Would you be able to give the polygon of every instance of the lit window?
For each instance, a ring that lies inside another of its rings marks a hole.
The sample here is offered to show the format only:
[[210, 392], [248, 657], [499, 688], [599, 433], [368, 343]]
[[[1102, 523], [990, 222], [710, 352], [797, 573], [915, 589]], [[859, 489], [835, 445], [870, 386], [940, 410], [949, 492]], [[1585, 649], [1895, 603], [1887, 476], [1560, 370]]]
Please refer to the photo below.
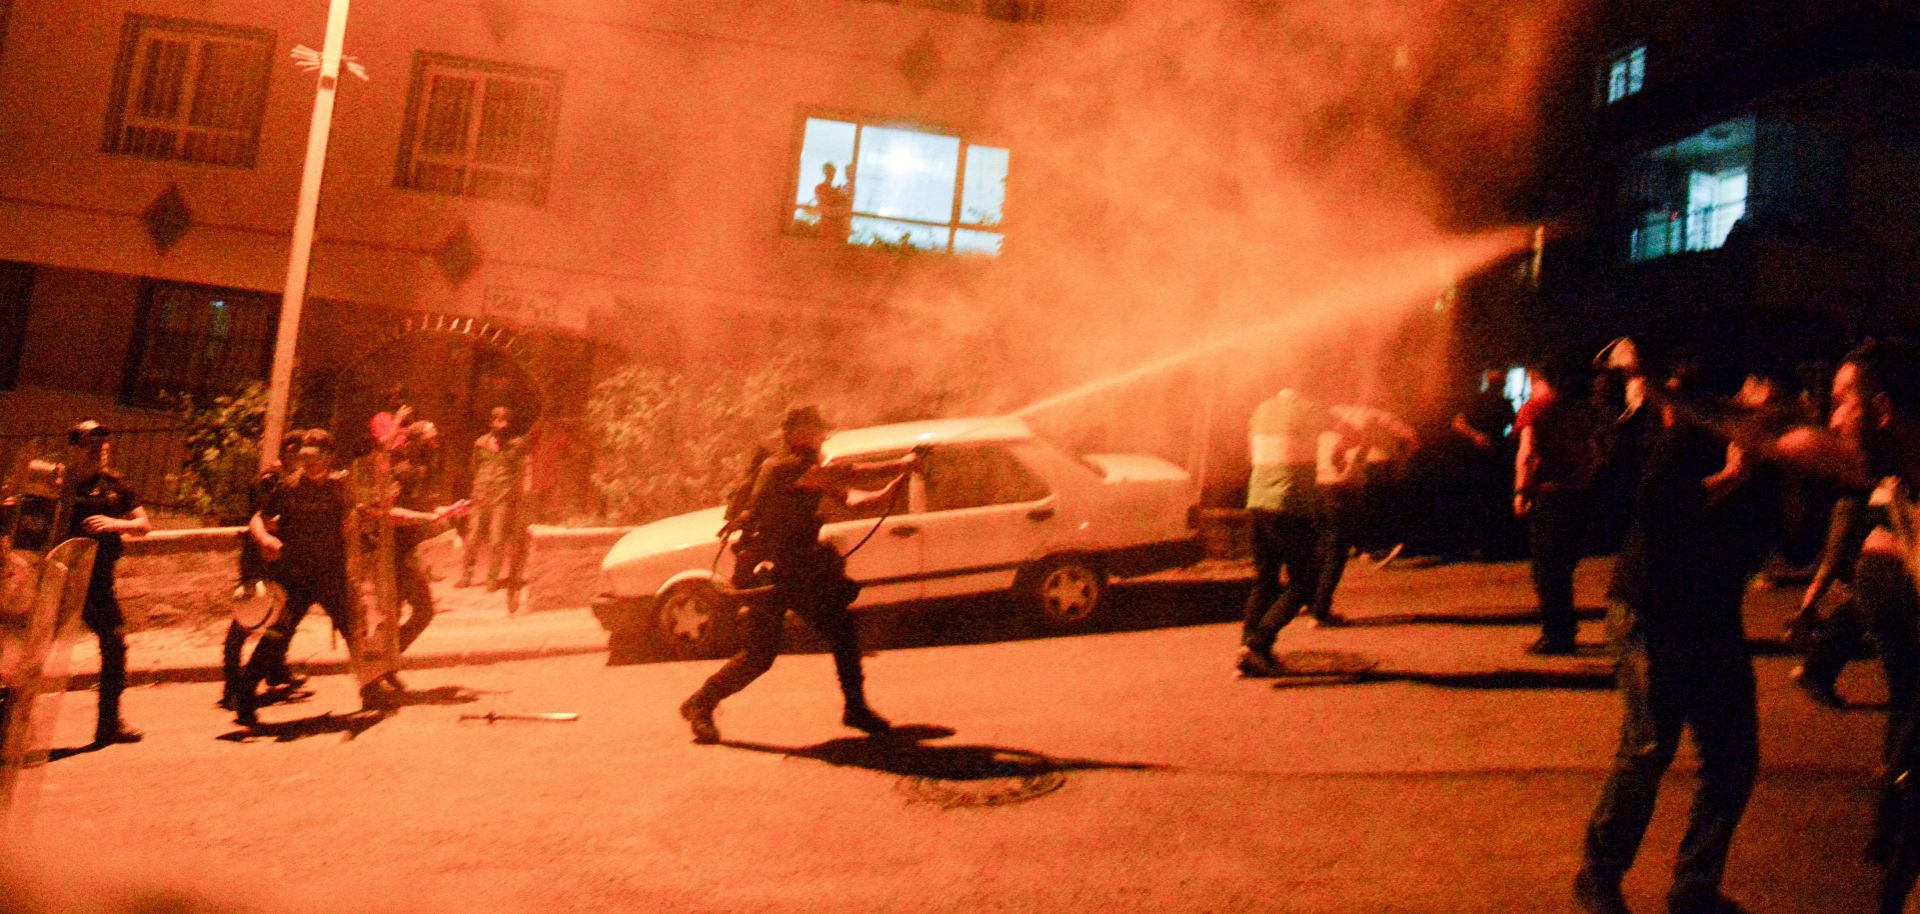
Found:
[[796, 233], [864, 246], [987, 254], [999, 254], [1009, 152], [1003, 148], [968, 143], [955, 136], [901, 127], [812, 118], [805, 124], [791, 228]]
[[247, 167], [254, 164], [265, 104], [267, 79], [276, 38], [270, 31], [167, 18], [131, 15], [127, 17], [108, 113], [104, 152], [158, 159]]
[[1605, 104], [1612, 104], [1640, 92], [1644, 84], [1647, 54], [1647, 45], [1639, 44], [1612, 55], [1603, 65], [1600, 74], [1600, 96]]
[[538, 204], [545, 200], [552, 167], [552, 151], [561, 83], [560, 72], [420, 52], [416, 58], [395, 185], [425, 191]]
[[1623, 199], [1641, 215], [1629, 238], [1629, 256], [1634, 260], [1648, 260], [1682, 252], [1715, 250], [1725, 245], [1736, 224], [1747, 214], [1749, 179], [1754, 157], [1755, 123], [1751, 115], [1718, 124], [1707, 130], [1637, 157], [1627, 172], [1622, 187]]
[[227, 394], [246, 382], [264, 380], [269, 366], [278, 308], [277, 298], [261, 293], [154, 281], [145, 289], [127, 379], [126, 400], [135, 404], [157, 404], [166, 391], [199, 398]]

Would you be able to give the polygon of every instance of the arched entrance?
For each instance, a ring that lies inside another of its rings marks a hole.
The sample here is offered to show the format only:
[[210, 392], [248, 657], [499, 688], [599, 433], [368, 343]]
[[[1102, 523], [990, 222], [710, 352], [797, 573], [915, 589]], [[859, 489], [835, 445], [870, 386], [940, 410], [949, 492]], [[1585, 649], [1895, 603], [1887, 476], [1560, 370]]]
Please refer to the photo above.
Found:
[[468, 447], [486, 429], [491, 408], [504, 405], [514, 410], [514, 434], [524, 434], [544, 412], [549, 399], [543, 382], [530, 367], [518, 333], [478, 318], [438, 314], [413, 315], [343, 370], [333, 404], [333, 426], [350, 456], [372, 449], [368, 420], [383, 407], [384, 395], [395, 383], [407, 387], [418, 418], [434, 422], [442, 432], [438, 488], [448, 497], [466, 492], [469, 486]]

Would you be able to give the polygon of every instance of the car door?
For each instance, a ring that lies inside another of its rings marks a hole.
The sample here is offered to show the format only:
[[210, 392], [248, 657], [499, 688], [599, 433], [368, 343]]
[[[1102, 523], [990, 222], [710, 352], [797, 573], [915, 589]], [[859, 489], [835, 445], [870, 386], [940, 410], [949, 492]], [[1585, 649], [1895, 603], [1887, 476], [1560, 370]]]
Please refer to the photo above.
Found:
[[879, 502], [851, 510], [830, 497], [822, 500], [822, 540], [847, 557], [847, 575], [863, 586], [855, 607], [904, 602], [922, 597], [923, 547], [916, 518], [916, 507], [924, 494], [917, 480], [894, 496], [892, 505]]
[[1045, 551], [1046, 545], [1057, 537], [1056, 497], [1042, 476], [1022, 462], [1003, 444], [937, 446], [928, 454], [922, 469], [926, 509], [917, 518], [923, 543], [924, 597], [949, 597], [1009, 589], [1021, 565]]

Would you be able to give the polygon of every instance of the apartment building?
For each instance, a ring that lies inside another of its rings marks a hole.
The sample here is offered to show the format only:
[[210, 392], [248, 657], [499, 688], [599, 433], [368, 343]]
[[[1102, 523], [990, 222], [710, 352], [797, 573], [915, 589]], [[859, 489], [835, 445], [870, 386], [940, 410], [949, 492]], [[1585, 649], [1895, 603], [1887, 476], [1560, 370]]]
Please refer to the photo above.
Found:
[[[550, 416], [578, 415], [591, 384], [621, 363], [752, 358], [797, 329], [863, 320], [906, 273], [991, 270], [1005, 234], [1001, 210], [1018, 171], [984, 115], [981, 89], [996, 64], [1072, 4], [1031, 0], [793, 0], [716, 4], [595, 0], [359, 0], [351, 9], [319, 218], [297, 373], [304, 419], [352, 429], [388, 383], [410, 383], [421, 410], [462, 438], [495, 402]], [[271, 360], [316, 82], [310, 49], [322, 45], [327, 2], [0, 0], [0, 433], [53, 430], [85, 413], [128, 427], [167, 421], [153, 411], [172, 395], [213, 396], [265, 375]]]

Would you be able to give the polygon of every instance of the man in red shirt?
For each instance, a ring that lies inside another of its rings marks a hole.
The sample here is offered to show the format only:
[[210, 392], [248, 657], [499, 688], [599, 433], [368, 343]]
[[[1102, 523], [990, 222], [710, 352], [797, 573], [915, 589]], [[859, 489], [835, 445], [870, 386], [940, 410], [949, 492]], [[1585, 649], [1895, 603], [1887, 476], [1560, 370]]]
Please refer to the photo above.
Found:
[[1592, 473], [1594, 423], [1591, 412], [1580, 398], [1560, 391], [1573, 390], [1563, 372], [1543, 365], [1530, 368], [1531, 396], [1518, 412], [1514, 428], [1518, 440], [1513, 501], [1515, 515], [1528, 521], [1532, 574], [1542, 620], [1542, 637], [1527, 650], [1540, 655], [1570, 655], [1575, 652], [1577, 628], [1573, 594], [1573, 578], [1581, 553], [1585, 490]]

